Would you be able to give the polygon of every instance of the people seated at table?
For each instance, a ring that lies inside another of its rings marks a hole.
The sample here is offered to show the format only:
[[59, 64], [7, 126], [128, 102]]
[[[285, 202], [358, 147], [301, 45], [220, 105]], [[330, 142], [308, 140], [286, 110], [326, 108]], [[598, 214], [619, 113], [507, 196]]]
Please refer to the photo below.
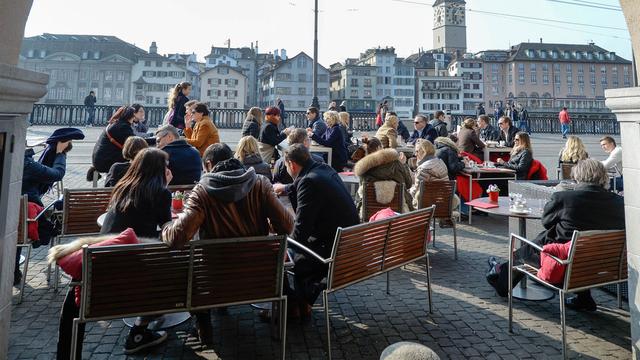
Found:
[[109, 170], [105, 177], [104, 187], [113, 187], [124, 175], [129, 168], [132, 161], [140, 150], [148, 147], [146, 140], [138, 136], [130, 136], [125, 142], [122, 151], [123, 158], [127, 161], [114, 163]]
[[147, 148], [141, 150], [136, 156], [124, 176], [116, 185], [113, 190], [112, 195], [101, 230], [102, 234], [119, 233], [128, 228], [132, 228], [138, 236], [147, 237], [158, 237], [158, 227], [171, 220], [171, 193], [166, 187], [173, 177], [168, 167], [168, 155], [164, 151], [154, 148]]
[[[276, 161], [274, 168], [273, 182], [276, 193], [281, 193], [288, 194], [288, 190], [279, 186], [293, 184], [293, 180], [287, 171], [283, 157]], [[287, 137], [288, 146], [295, 144], [302, 144], [309, 149], [311, 145], [311, 141], [309, 138], [305, 129], [297, 128], [291, 131]], [[323, 157], [316, 154], [311, 153], [312, 160], [317, 162], [324, 163]]]
[[259, 137], [260, 131], [262, 124], [263, 115], [262, 110], [258, 107], [253, 107], [249, 109], [249, 110], [244, 121], [241, 134], [243, 136], [252, 136], [256, 139], [260, 138]]
[[260, 155], [258, 141], [252, 136], [244, 136], [239, 140], [234, 157], [239, 160], [247, 168], [252, 167], [257, 174], [264, 176], [270, 181], [272, 181], [271, 167], [263, 161]]
[[418, 139], [425, 139], [433, 143], [438, 136], [436, 129], [428, 123], [427, 117], [419, 114], [415, 116], [414, 121], [414, 130], [411, 135], [409, 139], [408, 144], [415, 144]]
[[[156, 146], [165, 152], [169, 155], [169, 163], [168, 167], [173, 176], [168, 185], [190, 185], [199, 181], [202, 172], [200, 152], [179, 136], [178, 129], [171, 125], [164, 125], [157, 130], [155, 134], [156, 138]], [[188, 114], [185, 120], [189, 121]]]
[[202, 156], [207, 147], [212, 144], [219, 143], [220, 141], [218, 130], [209, 116], [209, 111], [207, 105], [203, 103], [197, 103], [192, 111], [192, 117], [195, 122], [195, 126], [191, 128], [191, 123], [190, 121], [185, 124], [184, 133], [186, 141], [198, 150]]
[[[616, 230], [625, 229], [625, 222], [624, 201], [622, 197], [607, 190], [610, 182], [605, 168], [600, 162], [593, 159], [586, 159], [579, 161], [572, 171], [572, 177], [577, 183], [574, 190], [559, 191], [552, 194], [550, 199], [544, 207], [541, 221], [545, 230], [540, 233], [534, 241], [541, 246], [554, 243], [564, 244], [571, 241], [574, 231], [601, 230]], [[504, 297], [508, 295], [508, 262], [500, 264], [493, 258], [489, 258], [490, 270], [487, 276], [488, 283], [494, 287], [499, 295]], [[566, 300], [567, 307], [577, 310], [595, 311], [597, 307], [588, 290], [577, 293], [577, 296]], [[540, 254], [531, 247], [526, 245], [515, 251], [516, 264], [525, 262], [536, 267], [540, 267]], [[518, 283], [523, 277], [520, 272], [513, 272], [512, 286]]]
[[435, 139], [436, 157], [442, 160], [445, 164], [447, 168], [448, 172], [448, 176], [450, 180], [455, 180], [458, 173], [462, 171], [465, 167], [465, 163], [459, 154], [459, 150], [457, 146], [450, 138], [446, 137], [439, 137]]
[[499, 141], [500, 135], [500, 131], [490, 124], [490, 120], [489, 116], [485, 115], [480, 115], [478, 118], [477, 123], [480, 130], [479, 135], [480, 140], [484, 142], [489, 141]]
[[[367, 151], [367, 155], [360, 160], [355, 164], [354, 171], [355, 175], [359, 177], [359, 185], [357, 196], [357, 207], [360, 216], [363, 221], [369, 221], [364, 218], [365, 212], [363, 201], [365, 194], [365, 183], [373, 183], [387, 181], [391, 181], [397, 184], [404, 185], [404, 203], [402, 207], [402, 212], [406, 212], [414, 210], [412, 198], [409, 191], [413, 183], [411, 172], [407, 164], [404, 154], [398, 152], [394, 149], [381, 149], [373, 151], [374, 147], [368, 147]], [[395, 187], [376, 187], [376, 192], [381, 198], [387, 198], [392, 199]], [[369, 140], [368, 145], [377, 140], [379, 139], [375, 138]], [[385, 193], [383, 194], [378, 194], [378, 191]]]
[[398, 135], [397, 127], [398, 129], [399, 120], [396, 115], [387, 114], [383, 124], [377, 131], [375, 135], [381, 142], [384, 148], [394, 148], [398, 147], [397, 139]]
[[623, 175], [622, 152], [622, 147], [617, 145], [615, 139], [610, 136], [606, 136], [600, 139], [600, 144], [602, 149], [609, 154], [608, 158], [601, 162], [612, 177], [611, 183], [611, 187], [619, 191], [623, 191]]
[[135, 107], [120, 107], [112, 117], [114, 122], [108, 125], [105, 129], [99, 136], [93, 149], [92, 156], [92, 167], [89, 172], [88, 177], [93, 177], [93, 170], [103, 173], [107, 173], [112, 165], [117, 162], [126, 162], [122, 154], [122, 149], [127, 138], [134, 135], [132, 124], [135, 118]]
[[472, 118], [466, 118], [463, 122], [461, 127], [457, 135], [458, 139], [457, 144], [459, 150], [475, 155], [481, 159], [484, 157], [483, 152], [485, 145], [479, 138], [475, 128], [477, 122]]
[[444, 111], [439, 110], [434, 113], [434, 119], [429, 122], [429, 123], [436, 131], [438, 135], [436, 136], [441, 137], [447, 137], [448, 135], [447, 123], [445, 121], [445, 115]]
[[559, 165], [564, 164], [575, 164], [579, 161], [589, 158], [589, 156], [583, 143], [581, 139], [576, 136], [572, 135], [568, 136], [567, 140], [564, 146], [559, 155], [558, 161]]
[[[201, 239], [242, 238], [252, 236], [265, 236], [271, 233], [288, 234], [293, 230], [293, 216], [277, 198], [268, 179], [262, 176], [258, 176], [253, 168], [245, 168], [239, 160], [234, 158], [232, 151], [225, 143], [211, 145], [206, 151], [203, 160], [203, 167], [207, 170], [200, 181], [194, 188], [185, 202], [183, 210], [175, 221], [165, 226], [162, 231], [162, 241], [174, 248], [183, 248], [198, 232]], [[212, 328], [209, 311], [196, 313], [198, 334], [202, 343], [210, 345], [213, 340]]]
[[273, 160], [277, 160], [280, 156], [277, 146], [285, 139], [291, 130], [287, 127], [281, 132], [278, 127], [281, 121], [280, 110], [276, 107], [268, 107], [265, 111], [265, 123], [261, 129], [259, 137], [260, 153], [264, 162], [270, 165]]
[[415, 154], [417, 161], [417, 166], [413, 183], [409, 191], [412, 198], [414, 208], [418, 208], [418, 200], [422, 195], [422, 189], [420, 186], [420, 181], [428, 182], [433, 181], [449, 181], [447, 166], [441, 159], [435, 156], [435, 147], [431, 142], [425, 139], [418, 139], [415, 148]]
[[327, 131], [327, 126], [325, 122], [320, 118], [318, 109], [314, 107], [309, 107], [306, 112], [306, 116], [307, 118], [308, 124], [307, 128], [311, 128], [314, 134], [319, 137], [323, 135]]
[[324, 134], [318, 136], [311, 128], [307, 128], [307, 133], [309, 137], [320, 145], [332, 148], [331, 157], [331, 166], [338, 172], [342, 172], [348, 160], [345, 141], [339, 127], [340, 119], [337, 111], [328, 111], [323, 114], [327, 128]]
[[[359, 220], [355, 206], [351, 196], [338, 174], [329, 166], [312, 160], [308, 149], [303, 144], [294, 144], [285, 151], [285, 163], [290, 174], [294, 181], [297, 200], [295, 207], [295, 222], [291, 237], [324, 258], [328, 258], [333, 247], [333, 243], [338, 227], [346, 227], [358, 224]], [[294, 284], [288, 283], [287, 292], [288, 300], [294, 316], [296, 308], [301, 310], [300, 316], [306, 316], [310, 314], [311, 307], [324, 287], [322, 281], [327, 275], [327, 266], [298, 249], [293, 257], [294, 265], [293, 271]]]
[[502, 116], [498, 121], [498, 125], [500, 129], [498, 142], [499, 141], [507, 147], [513, 147], [515, 143], [515, 139], [516, 135], [520, 130], [512, 124], [512, 120], [506, 116]]
[[506, 162], [500, 158], [497, 159], [496, 166], [509, 169], [516, 171], [516, 180], [527, 180], [528, 175], [533, 161], [533, 153], [529, 135], [525, 132], [518, 132], [514, 138], [514, 146], [510, 154], [510, 159]]

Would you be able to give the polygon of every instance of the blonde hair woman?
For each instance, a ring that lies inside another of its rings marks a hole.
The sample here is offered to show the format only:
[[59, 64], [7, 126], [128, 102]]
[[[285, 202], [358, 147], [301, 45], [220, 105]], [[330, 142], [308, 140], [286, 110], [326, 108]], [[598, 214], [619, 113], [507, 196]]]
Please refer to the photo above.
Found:
[[348, 112], [339, 112], [339, 118], [340, 122], [339, 124], [339, 128], [342, 133], [347, 149], [351, 144], [352, 134], [349, 130], [349, 128], [350, 116]]
[[525, 132], [518, 132], [514, 138], [514, 147], [511, 152], [511, 156], [508, 162], [506, 162], [500, 158], [496, 161], [498, 166], [514, 170], [516, 171], [516, 180], [526, 180], [533, 161], [533, 153], [529, 135]]
[[384, 148], [397, 148], [397, 138], [398, 134], [397, 130], [399, 122], [398, 116], [394, 115], [387, 115], [385, 119], [384, 123], [377, 131], [375, 135], [381, 142]]
[[263, 160], [260, 154], [258, 141], [252, 136], [243, 136], [239, 142], [234, 157], [239, 160], [244, 166], [248, 168], [250, 167], [254, 169], [257, 174], [266, 176], [271, 182], [272, 178], [271, 168]]
[[259, 138], [260, 129], [262, 124], [263, 115], [262, 110], [258, 107], [252, 107], [248, 111], [242, 127], [242, 136], [252, 136], [257, 139]]
[[579, 137], [571, 135], [569, 136], [564, 147], [561, 151], [559, 157], [559, 163], [575, 164], [579, 161], [589, 158], [589, 156], [582, 141]]
[[186, 110], [185, 105], [189, 100], [188, 96], [189, 96], [191, 89], [191, 84], [188, 82], [180, 82], [174, 87], [169, 94], [168, 99], [168, 107], [167, 122], [177, 128], [181, 129], [185, 129], [185, 116]]
[[[416, 209], [418, 206], [418, 200], [422, 195], [422, 190], [420, 186], [420, 181], [449, 181], [447, 166], [442, 159], [435, 156], [436, 152], [434, 145], [429, 141], [425, 139], [417, 139], [415, 146], [415, 153], [418, 166], [415, 173], [415, 177], [413, 185], [410, 189], [410, 193], [413, 198], [413, 204]], [[453, 205], [454, 210], [459, 204], [459, 198], [454, 194]]]
[[338, 112], [334, 111], [328, 111], [324, 113], [324, 119], [328, 129], [320, 136], [314, 133], [311, 128], [307, 128], [307, 133], [309, 137], [320, 145], [332, 148], [331, 165], [337, 172], [342, 172], [348, 160], [347, 151], [344, 138], [339, 128], [339, 124], [340, 120]]

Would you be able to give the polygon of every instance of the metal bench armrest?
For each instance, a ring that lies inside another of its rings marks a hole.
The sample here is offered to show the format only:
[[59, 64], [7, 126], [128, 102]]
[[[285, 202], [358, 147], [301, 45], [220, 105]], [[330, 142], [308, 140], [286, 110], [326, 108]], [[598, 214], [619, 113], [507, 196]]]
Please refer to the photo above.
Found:
[[42, 211], [39, 212], [36, 216], [37, 217], [27, 219], [28, 222], [31, 222], [36, 221], [47, 211], [53, 206], [54, 206], [55, 202], [53, 202], [44, 207]]
[[289, 245], [290, 244], [315, 258], [321, 262], [325, 264], [330, 264], [333, 260], [332, 258], [326, 259], [321, 256], [302, 244], [289, 237], [288, 237], [287, 241]]

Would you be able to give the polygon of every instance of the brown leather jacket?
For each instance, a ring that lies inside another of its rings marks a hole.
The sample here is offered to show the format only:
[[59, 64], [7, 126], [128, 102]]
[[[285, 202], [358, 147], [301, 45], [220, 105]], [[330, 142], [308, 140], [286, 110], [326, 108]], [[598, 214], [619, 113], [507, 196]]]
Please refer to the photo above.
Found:
[[165, 226], [162, 231], [162, 240], [171, 247], [182, 249], [192, 238], [199, 229], [201, 239], [209, 239], [256, 236], [267, 235], [271, 232], [282, 234], [289, 234], [293, 229], [293, 215], [277, 198], [268, 179], [260, 175], [256, 175], [254, 169], [249, 169], [205, 174], [186, 199], [183, 212], [179, 214], [178, 218], [170, 224]]

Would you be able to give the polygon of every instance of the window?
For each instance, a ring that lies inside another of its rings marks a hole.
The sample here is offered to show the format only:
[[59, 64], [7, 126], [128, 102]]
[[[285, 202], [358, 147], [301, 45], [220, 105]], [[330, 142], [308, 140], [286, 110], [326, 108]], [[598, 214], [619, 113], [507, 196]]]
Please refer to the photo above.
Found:
[[158, 67], [162, 67], [162, 63], [163, 65], [162, 61], [156, 61], [156, 66]]
[[221, 74], [225, 75], [229, 73], [229, 69], [226, 67], [218, 67], [216, 72], [219, 74]]
[[91, 74], [91, 80], [95, 80], [96, 81], [100, 79], [100, 73], [97, 71], [93, 71]]
[[103, 96], [103, 100], [106, 101], [111, 101], [112, 93], [112, 89], [107, 87], [108, 88], [103, 88], [102, 92]]
[[566, 71], [567, 73], [571, 73], [572, 71], [572, 64], [566, 64]]
[[371, 98], [371, 90], [367, 89], [365, 89], [363, 93], [364, 94], [364, 98]]
[[530, 74], [530, 80], [532, 84], [536, 84], [537, 82], [537, 72], [533, 71]]
[[356, 87], [358, 86], [358, 79], [356, 78], [352, 78], [350, 83], [352, 83], [349, 85]]
[[596, 77], [595, 73], [591, 73], [590, 76], [590, 83], [593, 85], [597, 84], [596, 83]]
[[549, 77], [548, 73], [543, 73], [543, 83], [544, 85], [548, 85], [549, 83]]
[[554, 84], [559, 84], [561, 83], [560, 74], [554, 74]]
[[117, 71], [116, 74], [116, 80], [119, 81], [124, 81], [125, 79], [125, 72], [123, 71]]
[[113, 72], [111, 71], [105, 71], [104, 74], [104, 80], [107, 81], [112, 81], [113, 79]]
[[41, 50], [40, 53], [40, 58], [45, 58], [46, 56], [46, 50]]
[[579, 74], [578, 77], [578, 83], [581, 85], [585, 84], [584, 83], [584, 75]]
[[93, 55], [94, 55], [93, 58], [96, 59], [100, 59], [100, 51], [95, 51]]
[[307, 80], [306, 75], [305, 73], [302, 73], [298, 74], [298, 81], [301, 82], [306, 82]]
[[283, 81], [289, 81], [293, 78], [292, 77], [290, 73], [277, 73], [276, 76], [276, 80]]
[[358, 89], [352, 89], [350, 95], [351, 98], [358, 98]]
[[146, 67], [150, 67], [151, 65], [151, 61], [148, 61], [148, 60], [144, 62], [144, 66]]
[[305, 87], [302, 87], [298, 88], [298, 95], [306, 95], [306, 89]]
[[124, 98], [124, 89], [120, 87], [117, 87], [115, 93], [116, 100], [122, 101]]
[[289, 87], [276, 87], [276, 95], [290, 95], [291, 93], [291, 88]]
[[364, 80], [363, 78], [364, 87], [371, 87], [372, 85], [371, 79], [369, 78], [365, 78]]
[[307, 66], [307, 58], [303, 56], [301, 56], [301, 57], [297, 59], [297, 67], [300, 68], [306, 68]]
[[79, 72], [79, 80], [87, 80], [88, 75], [87, 71], [83, 71], [85, 70]]
[[479, 84], [473, 84], [473, 88], [474, 90], [478, 90], [480, 89]]

